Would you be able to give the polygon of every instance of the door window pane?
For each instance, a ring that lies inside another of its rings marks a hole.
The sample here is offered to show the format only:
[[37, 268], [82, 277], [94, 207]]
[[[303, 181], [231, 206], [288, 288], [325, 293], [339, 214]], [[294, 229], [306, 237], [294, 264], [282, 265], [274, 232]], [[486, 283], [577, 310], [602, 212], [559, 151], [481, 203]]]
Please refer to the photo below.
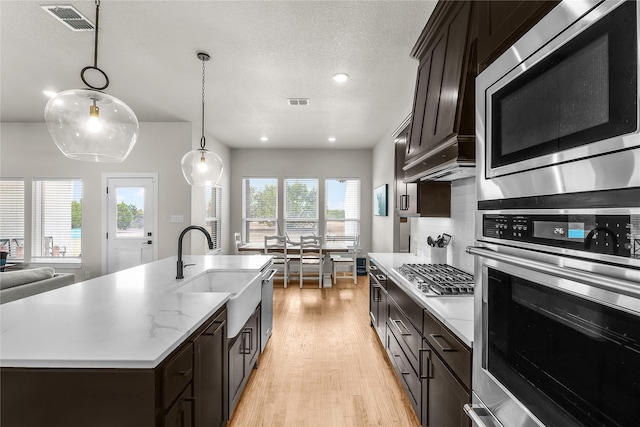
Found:
[[144, 221], [145, 189], [142, 187], [116, 187], [116, 191], [117, 203], [116, 207], [117, 211], [116, 215], [117, 221], [117, 225], [116, 238], [144, 238]]

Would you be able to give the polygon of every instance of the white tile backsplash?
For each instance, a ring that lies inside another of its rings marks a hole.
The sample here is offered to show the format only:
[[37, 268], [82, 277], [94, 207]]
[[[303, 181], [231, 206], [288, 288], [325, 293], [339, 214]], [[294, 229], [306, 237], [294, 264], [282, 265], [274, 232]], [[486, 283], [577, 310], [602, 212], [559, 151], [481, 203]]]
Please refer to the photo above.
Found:
[[474, 244], [475, 230], [474, 226], [475, 212], [477, 208], [476, 185], [475, 177], [452, 182], [451, 195], [451, 218], [411, 218], [411, 247], [413, 252], [420, 256], [428, 255], [429, 248], [427, 242], [428, 235], [435, 239], [439, 235], [446, 233], [453, 237], [447, 252], [447, 263], [469, 273], [473, 273], [474, 265], [474, 257], [465, 252], [466, 247]]

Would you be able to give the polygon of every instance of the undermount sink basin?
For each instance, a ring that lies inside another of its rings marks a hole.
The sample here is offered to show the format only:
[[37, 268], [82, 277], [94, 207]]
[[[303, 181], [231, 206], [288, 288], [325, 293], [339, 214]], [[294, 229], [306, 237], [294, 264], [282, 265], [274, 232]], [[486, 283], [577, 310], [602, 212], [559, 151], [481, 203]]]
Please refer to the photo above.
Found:
[[187, 280], [176, 287], [169, 289], [168, 292], [183, 293], [214, 292], [223, 292], [232, 294], [227, 304], [227, 334], [228, 338], [234, 337], [239, 333], [246, 322], [253, 313], [261, 300], [261, 290], [262, 282], [260, 273], [254, 272], [245, 272], [213, 271], [194, 278]]

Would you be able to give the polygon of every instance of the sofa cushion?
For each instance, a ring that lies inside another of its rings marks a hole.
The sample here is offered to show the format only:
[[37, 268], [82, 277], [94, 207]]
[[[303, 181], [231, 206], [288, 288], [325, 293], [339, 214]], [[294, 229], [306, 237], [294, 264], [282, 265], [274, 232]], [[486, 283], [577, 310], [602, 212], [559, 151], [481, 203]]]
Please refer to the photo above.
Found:
[[55, 270], [50, 267], [41, 267], [41, 268], [4, 272], [0, 273], [0, 289], [5, 289], [29, 283], [51, 278], [54, 276]]

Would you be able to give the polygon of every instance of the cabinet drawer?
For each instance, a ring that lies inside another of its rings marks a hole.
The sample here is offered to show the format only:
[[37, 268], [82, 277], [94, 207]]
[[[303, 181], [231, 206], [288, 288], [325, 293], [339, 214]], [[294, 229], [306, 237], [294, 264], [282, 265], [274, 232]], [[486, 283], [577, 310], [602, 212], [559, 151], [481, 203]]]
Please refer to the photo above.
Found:
[[178, 396], [192, 379], [193, 375], [193, 343], [188, 343], [182, 350], [168, 361], [162, 369], [162, 378], [163, 380], [162, 395], [163, 408], [167, 409]]
[[386, 343], [387, 351], [394, 367], [406, 390], [416, 414], [421, 414], [422, 394], [422, 383], [414, 370], [396, 338], [393, 334], [389, 333], [386, 337]]
[[180, 397], [171, 408], [164, 417], [163, 422], [163, 427], [192, 427], [194, 424], [194, 400], [192, 396], [192, 390], [189, 386], [180, 396]]
[[419, 305], [401, 288], [389, 277], [387, 280], [387, 290], [389, 295], [407, 318], [420, 333], [422, 333], [423, 321], [423, 308]]
[[419, 350], [421, 347], [422, 341], [422, 337], [418, 331], [413, 326], [399, 309], [394, 302], [389, 302], [388, 307], [389, 312], [387, 320], [387, 327], [394, 335], [406, 354], [414, 370], [418, 371], [419, 363]]
[[434, 351], [442, 358], [453, 372], [468, 389], [471, 389], [471, 350], [456, 337], [443, 325], [426, 310], [424, 312], [424, 324], [423, 329], [425, 337]]

